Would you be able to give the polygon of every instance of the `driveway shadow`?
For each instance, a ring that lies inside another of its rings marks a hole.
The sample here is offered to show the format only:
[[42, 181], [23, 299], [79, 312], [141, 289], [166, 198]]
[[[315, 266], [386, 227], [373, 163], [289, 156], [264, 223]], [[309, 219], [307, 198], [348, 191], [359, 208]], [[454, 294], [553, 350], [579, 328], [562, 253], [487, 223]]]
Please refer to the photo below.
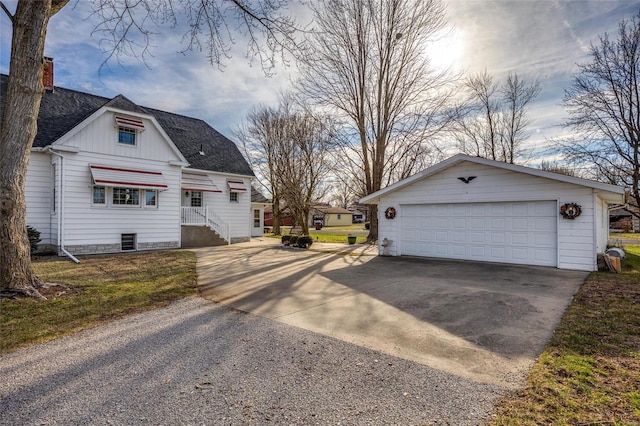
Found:
[[572, 296], [586, 277], [587, 273], [544, 268], [400, 257], [361, 257], [287, 250], [274, 247], [257, 247], [244, 250], [198, 251], [198, 272], [202, 295], [207, 298], [249, 312], [310, 330], [474, 379], [507, 387], [520, 387], [528, 369], [546, 344]]

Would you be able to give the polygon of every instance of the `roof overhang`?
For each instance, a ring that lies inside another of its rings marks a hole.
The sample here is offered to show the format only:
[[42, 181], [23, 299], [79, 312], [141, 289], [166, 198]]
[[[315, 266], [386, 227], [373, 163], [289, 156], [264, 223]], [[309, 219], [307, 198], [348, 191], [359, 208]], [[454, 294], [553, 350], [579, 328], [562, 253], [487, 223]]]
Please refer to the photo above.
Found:
[[624, 187], [589, 180], [555, 173], [529, 167], [506, 163], [483, 158], [470, 156], [465, 154], [458, 154], [439, 163], [385, 188], [361, 198], [359, 203], [366, 204], [378, 204], [380, 198], [390, 193], [406, 187], [420, 180], [425, 179], [440, 172], [463, 162], [470, 162], [503, 169], [572, 184], [591, 188], [604, 200], [611, 203], [618, 203], [625, 198], [626, 191]]
[[90, 169], [93, 181], [95, 185], [114, 187], [121, 187], [146, 189], [163, 191], [169, 189], [165, 181], [162, 172], [157, 171], [134, 169], [116, 167], [99, 165], [90, 165]]

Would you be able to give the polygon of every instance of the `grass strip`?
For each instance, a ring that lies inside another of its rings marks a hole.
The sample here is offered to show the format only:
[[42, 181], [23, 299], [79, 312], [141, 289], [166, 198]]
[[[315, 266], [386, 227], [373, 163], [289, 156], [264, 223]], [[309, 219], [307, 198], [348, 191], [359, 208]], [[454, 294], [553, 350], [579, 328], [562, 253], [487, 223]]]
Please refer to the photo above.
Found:
[[588, 277], [564, 315], [551, 340], [530, 373], [526, 388], [514, 395], [502, 400], [490, 425], [636, 425], [640, 423], [640, 246], [628, 246], [622, 274], [593, 273]]
[[38, 276], [48, 283], [61, 283], [71, 287], [74, 291], [65, 293], [61, 287], [52, 287], [44, 292], [48, 300], [41, 302], [31, 299], [0, 299], [0, 353], [10, 352], [18, 348], [47, 341], [106, 323], [130, 314], [141, 312], [165, 306], [174, 301], [197, 293], [196, 268], [196, 258], [194, 253], [186, 251], [168, 251], [115, 255], [83, 257], [79, 265], [66, 260], [34, 261], [33, 265]]

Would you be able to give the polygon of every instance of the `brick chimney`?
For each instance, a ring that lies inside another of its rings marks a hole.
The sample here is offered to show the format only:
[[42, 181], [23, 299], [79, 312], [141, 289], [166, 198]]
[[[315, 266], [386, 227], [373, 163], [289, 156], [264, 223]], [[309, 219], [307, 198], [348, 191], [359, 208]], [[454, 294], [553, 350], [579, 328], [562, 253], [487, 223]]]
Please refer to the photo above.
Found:
[[54, 91], [54, 67], [53, 58], [48, 57], [44, 57], [44, 64], [43, 83], [45, 90], [50, 91]]

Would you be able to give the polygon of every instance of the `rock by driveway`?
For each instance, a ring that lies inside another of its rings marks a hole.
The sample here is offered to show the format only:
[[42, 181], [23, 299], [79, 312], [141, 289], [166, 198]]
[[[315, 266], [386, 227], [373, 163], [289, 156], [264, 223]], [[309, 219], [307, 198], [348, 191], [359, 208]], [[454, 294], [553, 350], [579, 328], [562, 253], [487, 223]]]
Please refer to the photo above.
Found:
[[353, 256], [284, 249], [265, 241], [198, 250], [198, 277], [204, 297], [239, 309], [432, 367], [473, 380], [512, 389], [523, 386], [527, 372], [551, 336], [565, 309], [587, 274], [583, 272], [547, 268], [408, 258]]

